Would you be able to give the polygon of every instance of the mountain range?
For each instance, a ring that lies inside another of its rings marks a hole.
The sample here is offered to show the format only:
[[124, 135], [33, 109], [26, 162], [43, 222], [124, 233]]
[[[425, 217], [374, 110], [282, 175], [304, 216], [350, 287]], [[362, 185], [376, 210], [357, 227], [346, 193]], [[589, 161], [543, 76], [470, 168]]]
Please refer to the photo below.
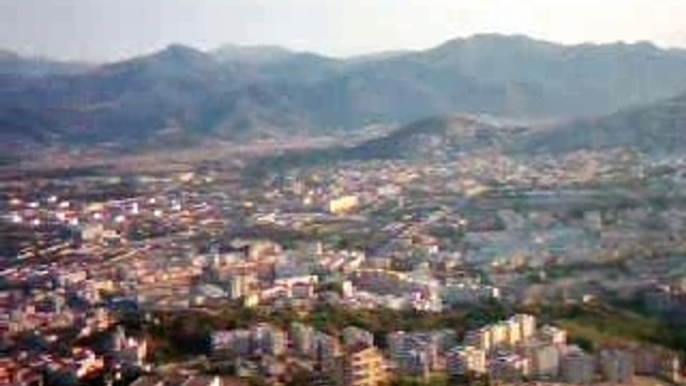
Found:
[[[237, 140], [325, 133], [359, 129], [371, 124], [407, 124], [419, 120], [421, 126], [432, 120], [428, 117], [456, 114], [488, 114], [500, 117], [560, 119], [584, 117], [531, 143], [542, 149], [557, 141], [574, 148], [578, 131], [602, 127], [598, 133], [611, 132], [637, 121], [636, 113], [653, 124], [681, 128], [681, 97], [667, 99], [686, 90], [686, 51], [661, 49], [649, 43], [564, 46], [519, 36], [478, 35], [469, 38], [452, 40], [429, 50], [392, 52], [347, 59], [335, 59], [309, 53], [299, 53], [276, 47], [250, 47], [226, 46], [207, 53], [177, 44], [155, 53], [119, 62], [99, 65], [28, 59], [6, 52], [0, 53], [0, 143], [62, 144], [80, 146], [96, 144], [137, 145], [149, 143], [184, 144], [215, 138]], [[585, 141], [601, 144], [613, 135], [593, 134], [598, 136]], [[660, 102], [668, 107], [635, 107]], [[601, 119], [593, 118], [619, 111], [616, 115]]]

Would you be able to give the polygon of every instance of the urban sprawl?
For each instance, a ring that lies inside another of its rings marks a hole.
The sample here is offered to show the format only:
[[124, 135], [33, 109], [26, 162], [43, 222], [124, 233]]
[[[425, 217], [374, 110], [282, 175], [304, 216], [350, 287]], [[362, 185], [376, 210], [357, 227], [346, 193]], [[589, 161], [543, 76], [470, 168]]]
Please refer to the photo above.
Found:
[[[69, 175], [27, 172], [27, 178], [0, 181], [0, 199], [0, 385], [89, 384], [134, 385], [250, 385], [254, 384], [367, 386], [405, 384], [682, 384], [682, 352], [659, 336], [663, 326], [686, 323], [685, 212], [680, 194], [686, 186], [686, 159], [653, 160], [628, 150], [601, 152], [577, 152], [562, 157], [534, 156], [519, 160], [490, 151], [467, 153], [438, 162], [393, 160], [353, 161], [333, 165], [300, 167], [258, 176], [242, 175], [220, 161], [179, 171], [122, 173], [86, 171]], [[622, 326], [646, 321], [646, 331]], [[604, 329], [586, 321], [606, 320]]]

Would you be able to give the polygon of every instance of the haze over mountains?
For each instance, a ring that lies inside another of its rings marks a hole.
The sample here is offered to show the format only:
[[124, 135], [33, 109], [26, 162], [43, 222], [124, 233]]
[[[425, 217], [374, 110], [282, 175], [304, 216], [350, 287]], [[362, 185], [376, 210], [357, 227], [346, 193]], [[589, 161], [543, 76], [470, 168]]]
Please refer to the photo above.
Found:
[[[589, 146], [603, 147], [615, 144], [619, 131], [625, 142], [649, 140], [644, 146], [682, 146], [686, 129], [684, 96], [669, 99], [686, 91], [686, 51], [661, 49], [648, 43], [564, 46], [517, 36], [479, 35], [466, 39], [455, 39], [427, 51], [386, 53], [347, 59], [334, 59], [308, 53], [296, 53], [277, 47], [246, 47], [226, 46], [210, 53], [176, 45], [151, 55], [99, 66], [24, 59], [10, 53], [0, 53], [0, 142], [81, 145], [112, 143], [119, 145], [154, 143], [182, 144], [214, 138], [240, 140], [356, 130], [373, 123], [404, 124], [430, 117], [454, 114], [488, 114], [502, 117], [560, 119], [601, 116], [624, 110], [608, 118], [579, 121], [528, 140], [533, 147], [552, 151]], [[579, 131], [592, 134], [578, 136]]]
[[44, 58], [36, 57], [29, 58], [21, 56], [14, 52], [0, 49], [0, 76], [42, 77], [47, 75], [74, 74], [80, 73], [86, 71], [94, 66], [86, 63], [57, 61]]

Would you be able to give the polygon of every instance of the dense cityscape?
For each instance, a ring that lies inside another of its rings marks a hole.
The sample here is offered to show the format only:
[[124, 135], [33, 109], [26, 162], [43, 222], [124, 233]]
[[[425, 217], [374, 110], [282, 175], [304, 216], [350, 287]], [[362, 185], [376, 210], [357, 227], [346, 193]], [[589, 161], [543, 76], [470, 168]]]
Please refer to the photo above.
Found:
[[[663, 315], [665, 323], [681, 323], [685, 289], [682, 260], [686, 213], [678, 206], [684, 176], [677, 166], [665, 172], [664, 164], [627, 152], [610, 153], [580, 152], [567, 157], [517, 160], [494, 153], [467, 153], [450, 162], [369, 161], [297, 168], [268, 175], [258, 183], [219, 163], [189, 171], [110, 175], [85, 171], [68, 175], [49, 175], [3, 181], [3, 253], [10, 258], [2, 261], [2, 331], [10, 357], [2, 361], [4, 384], [104, 382], [108, 384], [159, 385], [186, 379], [184, 385], [230, 383], [374, 385], [391, 382], [482, 382], [633, 383], [636, 376], [680, 383], [682, 370], [679, 341], [652, 328], [654, 315]], [[611, 317], [607, 327], [594, 325], [591, 319]], [[654, 331], [632, 331], [632, 323]], [[670, 165], [683, 165], [684, 160], [670, 160]]]
[[686, 386], [686, 37], [684, 0], [523, 1], [499, 0], [8, 0], [0, 2], [0, 386]]

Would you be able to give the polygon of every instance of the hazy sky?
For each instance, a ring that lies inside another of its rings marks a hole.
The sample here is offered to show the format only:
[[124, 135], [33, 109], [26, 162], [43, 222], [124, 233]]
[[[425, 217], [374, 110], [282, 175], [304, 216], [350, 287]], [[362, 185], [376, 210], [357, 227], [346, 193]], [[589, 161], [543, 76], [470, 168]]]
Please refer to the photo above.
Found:
[[517, 33], [564, 43], [651, 40], [661, 45], [686, 47], [686, 0], [0, 0], [0, 46], [27, 54], [37, 54], [67, 59], [112, 60], [152, 51], [176, 42], [204, 49], [214, 48], [224, 43], [247, 44], [272, 44], [336, 56], [342, 56], [403, 48], [426, 48], [456, 37], [485, 32]]

